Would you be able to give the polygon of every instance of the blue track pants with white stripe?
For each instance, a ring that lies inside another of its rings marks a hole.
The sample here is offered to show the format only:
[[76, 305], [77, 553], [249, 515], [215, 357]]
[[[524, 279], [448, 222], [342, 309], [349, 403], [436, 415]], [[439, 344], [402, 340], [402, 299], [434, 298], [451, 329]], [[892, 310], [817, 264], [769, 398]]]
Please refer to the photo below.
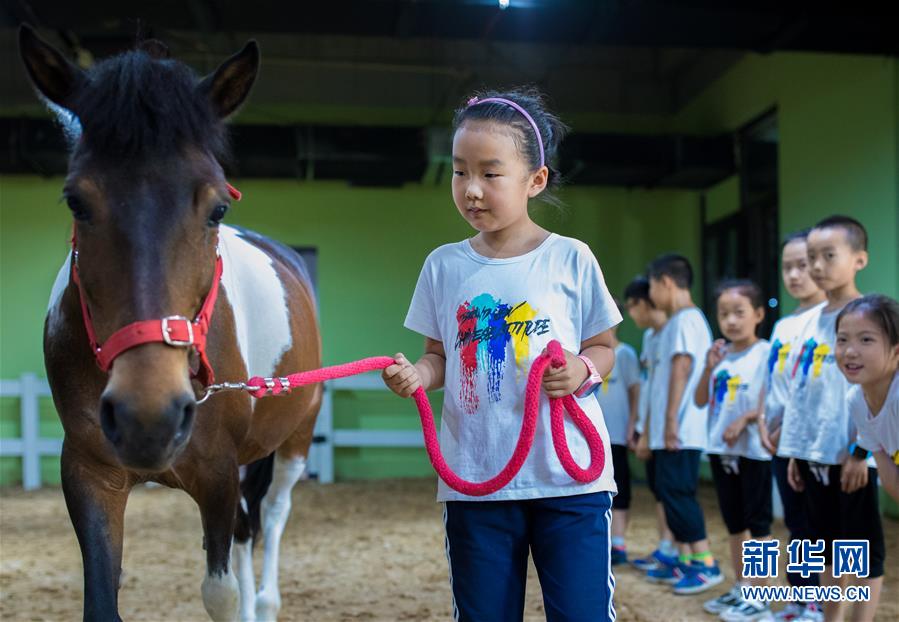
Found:
[[464, 622], [518, 622], [522, 621], [529, 551], [532, 556], [539, 578], [548, 622], [591, 622], [615, 620], [613, 601], [614, 579], [611, 571], [610, 554], [611, 492], [598, 492], [589, 494], [515, 501], [449, 501], [445, 503], [446, 548], [450, 571], [454, 619]]

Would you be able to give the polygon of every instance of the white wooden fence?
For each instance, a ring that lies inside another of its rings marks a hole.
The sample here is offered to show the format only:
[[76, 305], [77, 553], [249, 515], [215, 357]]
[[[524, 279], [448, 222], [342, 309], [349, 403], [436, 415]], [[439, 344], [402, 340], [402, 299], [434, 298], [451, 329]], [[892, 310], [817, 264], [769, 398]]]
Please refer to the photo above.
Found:
[[0, 457], [20, 457], [22, 462], [22, 479], [24, 490], [40, 489], [41, 479], [40, 456], [60, 456], [63, 440], [59, 438], [40, 438], [39, 433], [39, 398], [51, 396], [49, 386], [45, 379], [39, 379], [34, 373], [25, 373], [19, 379], [7, 380], [0, 380], [0, 397], [20, 398], [20, 416], [21, 438], [0, 438]]
[[[321, 483], [332, 483], [334, 479], [334, 450], [338, 447], [424, 447], [421, 429], [399, 430], [334, 429], [333, 394], [337, 391], [387, 391], [377, 372], [326, 382], [322, 406], [314, 432], [314, 439], [309, 458], [309, 473]], [[0, 438], [0, 456], [21, 458], [23, 487], [27, 490], [41, 488], [40, 456], [60, 456], [63, 439], [57, 438], [40, 438], [39, 433], [39, 398], [51, 396], [49, 386], [45, 379], [39, 379], [34, 373], [25, 373], [18, 379], [0, 381], [0, 398], [19, 398], [20, 404], [21, 438]]]

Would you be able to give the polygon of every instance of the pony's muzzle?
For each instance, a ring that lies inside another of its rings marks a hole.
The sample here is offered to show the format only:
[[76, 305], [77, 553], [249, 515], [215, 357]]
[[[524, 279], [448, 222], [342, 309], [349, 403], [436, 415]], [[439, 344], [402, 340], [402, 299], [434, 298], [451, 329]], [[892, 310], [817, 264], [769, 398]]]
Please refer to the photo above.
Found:
[[99, 417], [102, 431], [113, 447], [121, 463], [128, 468], [150, 471], [163, 471], [168, 469], [176, 456], [189, 440], [197, 405], [194, 395], [190, 393], [180, 393], [152, 413], [125, 398], [118, 397], [114, 392], [106, 391], [101, 398]]

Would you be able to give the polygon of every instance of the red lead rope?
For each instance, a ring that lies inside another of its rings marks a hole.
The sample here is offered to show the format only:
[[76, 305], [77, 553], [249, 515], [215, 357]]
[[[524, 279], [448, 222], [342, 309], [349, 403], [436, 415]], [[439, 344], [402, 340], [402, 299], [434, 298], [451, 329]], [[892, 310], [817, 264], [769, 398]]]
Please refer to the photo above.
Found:
[[[412, 396], [418, 407], [427, 453], [436, 472], [447, 485], [461, 493], [471, 496], [482, 496], [494, 493], [509, 483], [520, 470], [530, 451], [535, 435], [539, 410], [539, 395], [543, 374], [548, 365], [558, 368], [566, 364], [563, 351], [558, 341], [553, 340], [548, 344], [547, 351], [539, 356], [532, 365], [526, 386], [525, 409], [520, 435], [512, 456], [504, 468], [494, 478], [478, 483], [464, 480], [451, 470], [441, 454], [431, 406], [423, 388], [418, 388]], [[590, 420], [571, 395], [560, 398], [550, 398], [551, 430], [556, 453], [564, 469], [575, 481], [587, 483], [598, 479], [604, 469], [605, 457], [602, 439]], [[282, 378], [253, 377], [245, 384], [251, 395], [258, 398], [286, 393], [293, 388], [382, 369], [395, 363], [391, 357], [372, 357], [355, 362], [298, 373]], [[591, 455], [590, 465], [584, 470], [575, 462], [568, 447], [564, 424], [564, 414], [566, 410], [586, 439]]]

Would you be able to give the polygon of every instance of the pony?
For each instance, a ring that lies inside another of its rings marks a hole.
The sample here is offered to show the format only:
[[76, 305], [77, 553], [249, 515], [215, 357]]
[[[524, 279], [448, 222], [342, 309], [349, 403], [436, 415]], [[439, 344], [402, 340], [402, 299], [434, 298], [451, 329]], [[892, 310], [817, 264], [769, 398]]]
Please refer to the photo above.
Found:
[[[231, 380], [320, 367], [321, 345], [314, 294], [302, 259], [288, 247], [253, 232], [226, 226], [221, 222], [237, 192], [226, 183], [221, 164], [229, 159], [225, 122], [247, 98], [260, 66], [259, 46], [252, 40], [202, 80], [153, 39], [82, 71], [25, 24], [19, 30], [19, 50], [29, 77], [41, 97], [65, 119], [72, 145], [63, 195], [73, 217], [73, 246], [52, 288], [45, 324], [43, 348], [48, 379], [65, 434], [61, 457], [62, 490], [82, 555], [84, 580], [84, 620], [117, 620], [125, 504], [132, 487], [149, 481], [186, 491], [197, 503], [203, 524], [206, 571], [200, 587], [205, 608], [212, 620], [275, 619], [279, 610], [278, 547], [291, 507], [291, 490], [304, 471], [322, 393], [321, 384], [304, 387], [285, 397], [257, 400], [244, 392], [217, 393], [201, 404], [196, 397], [214, 377]], [[252, 543], [261, 526], [264, 542], [263, 569], [257, 594], [252, 561]]]

